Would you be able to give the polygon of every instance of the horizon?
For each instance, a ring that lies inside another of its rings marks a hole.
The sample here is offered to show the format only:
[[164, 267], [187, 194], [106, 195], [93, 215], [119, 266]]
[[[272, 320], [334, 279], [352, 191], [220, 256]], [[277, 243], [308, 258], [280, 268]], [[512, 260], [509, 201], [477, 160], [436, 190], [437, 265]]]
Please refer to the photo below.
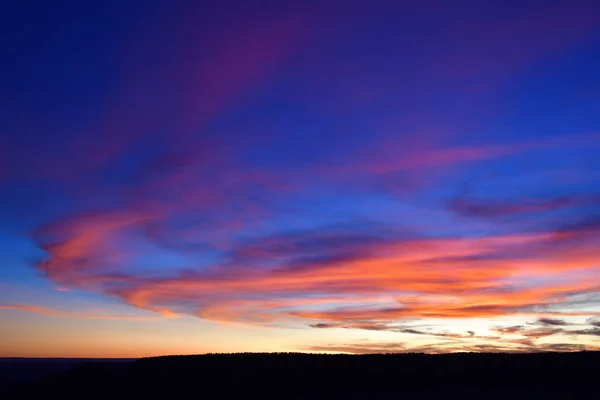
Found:
[[169, 2], [161, 0], [106, 1], [98, 4], [69, 0], [58, 5], [40, 1], [7, 5], [1, 18], [3, 50], [0, 133], [0, 358], [61, 358], [130, 359], [176, 354], [301, 352], [323, 354], [600, 351], [600, 36], [600, 2], [586, 0], [542, 2], [531, 0], [494, 5], [473, 0], [385, 3], [364, 2], [242, 1]]
[[118, 358], [114, 357], [106, 358], [82, 357], [0, 357], [0, 360], [96, 360], [129, 360], [134, 361], [144, 359], [171, 357], [220, 356], [253, 355], [263, 355], [267, 356], [288, 355], [343, 356], [390, 356], [413, 355], [433, 356], [456, 355], [479, 355], [483, 356], [498, 355], [533, 355], [554, 354], [558, 353], [565, 354], [572, 354], [593, 353], [600, 354], [600, 350], [577, 350], [566, 352], [547, 351], [515, 352], [487, 352], [475, 351], [471, 352], [467, 351], [440, 353], [408, 352], [402, 353], [329, 353], [305, 352], [244, 352], [222, 353], [175, 354], [168, 354], [153, 356], [126, 358]]

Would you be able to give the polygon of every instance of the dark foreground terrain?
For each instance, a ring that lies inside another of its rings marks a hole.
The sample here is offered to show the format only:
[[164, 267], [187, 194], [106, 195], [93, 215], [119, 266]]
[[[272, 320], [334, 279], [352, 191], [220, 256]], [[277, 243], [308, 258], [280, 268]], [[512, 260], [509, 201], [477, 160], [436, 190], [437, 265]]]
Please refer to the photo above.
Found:
[[119, 359], [77, 358], [0, 358], [0, 393], [6, 386], [18, 383], [23, 383], [34, 382], [42, 378], [67, 372], [72, 370], [76, 367], [87, 364], [94, 363], [108, 364], [115, 363], [128, 363], [136, 359]]
[[125, 362], [96, 361], [76, 366], [69, 370], [48, 375], [34, 382], [16, 383], [0, 388], [0, 398], [78, 398], [129, 399], [133, 398], [258, 399], [394, 399], [449, 399], [563, 399], [596, 398], [600, 395], [600, 351], [574, 353], [500, 354], [459, 354], [437, 355], [410, 354], [368, 355], [314, 355], [289, 353], [281, 354], [246, 354], [155, 357]]

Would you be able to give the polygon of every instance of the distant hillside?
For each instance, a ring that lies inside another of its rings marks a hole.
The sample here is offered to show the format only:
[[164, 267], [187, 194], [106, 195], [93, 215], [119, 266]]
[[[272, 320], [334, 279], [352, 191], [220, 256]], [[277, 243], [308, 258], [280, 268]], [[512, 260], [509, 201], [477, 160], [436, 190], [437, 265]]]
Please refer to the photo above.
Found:
[[90, 363], [120, 363], [133, 361], [136, 359], [98, 359], [76, 358], [0, 358], [0, 389], [10, 384], [32, 382], [51, 375], [61, 374], [69, 371], [79, 366]]
[[600, 363], [600, 351], [574, 353], [500, 354], [478, 354], [470, 353], [439, 355], [410, 354], [368, 355], [315, 355], [291, 353], [271, 354], [224, 354], [189, 356], [171, 356], [141, 359], [130, 363], [91, 363], [79, 366], [68, 372], [40, 380], [34, 384], [15, 386], [11, 395], [17, 397], [41, 396], [55, 398], [166, 398], [231, 399], [245, 398], [252, 399], [276, 398], [285, 399], [457, 398], [500, 399], [543, 398], [548, 399], [595, 398], [597, 394], [598, 370]]

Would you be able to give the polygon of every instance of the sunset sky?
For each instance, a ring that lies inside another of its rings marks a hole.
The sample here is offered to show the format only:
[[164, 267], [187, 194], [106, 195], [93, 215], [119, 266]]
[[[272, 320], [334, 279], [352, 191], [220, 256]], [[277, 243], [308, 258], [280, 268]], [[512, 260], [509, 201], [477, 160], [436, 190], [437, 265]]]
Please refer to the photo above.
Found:
[[564, 351], [600, 348], [600, 1], [587, 1], [151, 1], [13, 1], [1, 9], [0, 120], [0, 356], [55, 357], [135, 357], [168, 354], [257, 351], [343, 352]]

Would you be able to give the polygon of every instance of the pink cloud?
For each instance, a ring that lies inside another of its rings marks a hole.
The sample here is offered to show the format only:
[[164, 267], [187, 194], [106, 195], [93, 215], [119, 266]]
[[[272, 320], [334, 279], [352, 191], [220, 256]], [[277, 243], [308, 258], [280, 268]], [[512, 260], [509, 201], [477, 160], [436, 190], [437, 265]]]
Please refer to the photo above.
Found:
[[[297, 247], [265, 246], [258, 252], [241, 251], [237, 260], [242, 265], [216, 266], [207, 270], [157, 278], [121, 269], [114, 260], [123, 256], [110, 238], [142, 220], [117, 218], [101, 222], [93, 219], [70, 225], [72, 229], [64, 241], [47, 247], [50, 257], [41, 267], [49, 278], [62, 285], [88, 288], [118, 297], [139, 308], [168, 315], [187, 313], [215, 320], [229, 321], [289, 323], [298, 320], [337, 323], [356, 320], [391, 321], [407, 318], [453, 318], [492, 317], [502, 315], [570, 314], [559, 307], [572, 294], [596, 290], [597, 285], [588, 278], [522, 287], [511, 287], [510, 281], [524, 269], [532, 277], [566, 276], [584, 271], [587, 277], [599, 275], [597, 260], [600, 254], [592, 245], [579, 241], [566, 248], [538, 248], [540, 244], [556, 239], [550, 234], [517, 235], [482, 238], [388, 240], [368, 245], [366, 253], [356, 252], [350, 257], [325, 259], [301, 268], [288, 268], [271, 248], [283, 255], [302, 251]], [[257, 259], [282, 263], [274, 268], [265, 268], [244, 262]], [[518, 258], [522, 247], [535, 249], [524, 258]], [[513, 255], [496, 258], [487, 256], [495, 253]], [[329, 242], [328, 247], [338, 242]]]

